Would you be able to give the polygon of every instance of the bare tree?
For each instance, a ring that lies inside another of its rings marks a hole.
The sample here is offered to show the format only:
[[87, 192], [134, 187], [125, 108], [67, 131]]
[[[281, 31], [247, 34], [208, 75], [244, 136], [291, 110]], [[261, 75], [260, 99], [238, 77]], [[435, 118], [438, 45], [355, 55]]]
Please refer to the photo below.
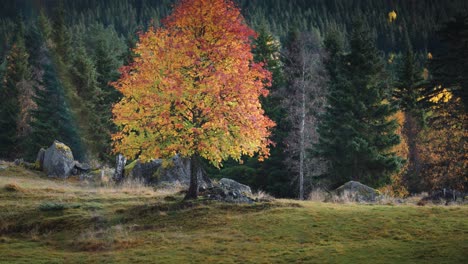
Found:
[[289, 40], [283, 53], [284, 68], [287, 84], [282, 91], [284, 99], [283, 103], [288, 112], [288, 118], [291, 125], [291, 130], [286, 141], [288, 156], [287, 163], [295, 175], [297, 175], [299, 190], [299, 199], [304, 200], [304, 192], [305, 179], [321, 174], [325, 168], [324, 162], [307, 154], [309, 149], [318, 141], [318, 134], [316, 130], [318, 122], [318, 116], [323, 112], [326, 99], [325, 92], [325, 87], [326, 75], [322, 61], [323, 53], [317, 34], [292, 32], [289, 37]]

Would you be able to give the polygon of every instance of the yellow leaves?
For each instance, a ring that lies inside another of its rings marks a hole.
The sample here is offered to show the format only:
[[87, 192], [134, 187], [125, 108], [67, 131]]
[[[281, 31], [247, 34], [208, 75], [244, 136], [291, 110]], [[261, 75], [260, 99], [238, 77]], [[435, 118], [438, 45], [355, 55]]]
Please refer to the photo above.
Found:
[[[451, 100], [453, 96], [452, 93], [445, 88], [443, 90], [429, 99], [430, 102], [435, 103], [446, 103]], [[437, 87], [440, 89], [441, 87], [442, 86]]]
[[140, 40], [134, 51], [139, 56], [131, 66], [122, 69], [122, 76], [114, 85], [125, 97], [113, 107], [114, 121], [121, 130], [114, 135], [114, 151], [123, 153], [129, 156], [140, 155], [147, 158], [169, 157], [177, 153], [182, 156], [189, 156], [196, 152], [216, 166], [229, 157], [237, 159], [244, 154], [251, 155], [259, 151], [262, 158], [268, 156], [270, 128], [275, 124], [264, 114], [258, 97], [269, 92], [264, 86], [271, 83], [271, 74], [260, 65], [253, 62], [253, 56], [250, 49], [250, 41], [254, 33], [243, 21], [239, 11], [231, 1], [219, 0], [187, 0], [179, 3], [163, 29], [152, 29], [140, 35]]
[[397, 13], [393, 10], [392, 11], [388, 13], [388, 22], [392, 23], [393, 22], [395, 21], [397, 17]]
[[432, 60], [433, 58], [433, 56], [431, 52], [428, 52], [427, 57], [428, 60]]
[[392, 64], [395, 58], [395, 54], [394, 53], [390, 53], [388, 60], [388, 63], [391, 64]]

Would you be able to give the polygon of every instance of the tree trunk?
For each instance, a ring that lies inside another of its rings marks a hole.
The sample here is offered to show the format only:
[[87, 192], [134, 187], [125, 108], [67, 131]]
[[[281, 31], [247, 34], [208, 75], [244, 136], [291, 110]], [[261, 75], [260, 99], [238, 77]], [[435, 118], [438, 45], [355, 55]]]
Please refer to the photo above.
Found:
[[198, 178], [199, 162], [199, 158], [197, 154], [193, 154], [190, 160], [190, 185], [187, 193], [184, 199], [185, 200], [197, 199], [198, 197]]
[[408, 158], [408, 168], [405, 176], [405, 180], [407, 185], [410, 192], [421, 192], [420, 172], [421, 174], [421, 163], [418, 150], [417, 143], [417, 137], [421, 129], [418, 123], [417, 117], [412, 113], [405, 113], [405, 121], [403, 125], [403, 133], [406, 137], [408, 146], [409, 153]]
[[302, 89], [302, 99], [301, 114], [300, 135], [300, 154], [299, 175], [299, 198], [300, 200], [304, 200], [304, 170], [305, 148], [305, 119], [306, 115], [305, 102], [306, 98], [305, 91], [304, 83]]
[[119, 183], [123, 181], [124, 175], [124, 170], [126, 163], [126, 159], [122, 154], [118, 154], [116, 157], [116, 167], [115, 172], [113, 176], [114, 181]]

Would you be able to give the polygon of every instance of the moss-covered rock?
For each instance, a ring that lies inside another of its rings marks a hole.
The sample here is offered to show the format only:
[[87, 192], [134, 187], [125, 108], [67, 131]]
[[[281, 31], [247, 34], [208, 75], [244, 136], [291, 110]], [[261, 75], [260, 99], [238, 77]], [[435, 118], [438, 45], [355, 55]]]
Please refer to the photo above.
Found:
[[67, 178], [70, 176], [75, 166], [75, 162], [70, 148], [64, 144], [58, 141], [54, 141], [54, 143], [45, 151], [43, 165], [44, 172], [50, 177]]
[[348, 201], [353, 202], [376, 202], [380, 196], [378, 191], [366, 185], [360, 183], [356, 181], [350, 181], [331, 192], [331, 199], [338, 200]]

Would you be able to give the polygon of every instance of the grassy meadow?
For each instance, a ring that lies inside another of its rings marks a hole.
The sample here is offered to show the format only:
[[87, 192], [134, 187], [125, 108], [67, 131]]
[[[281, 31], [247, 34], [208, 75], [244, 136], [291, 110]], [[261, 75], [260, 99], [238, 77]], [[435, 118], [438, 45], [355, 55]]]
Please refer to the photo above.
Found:
[[41, 173], [29, 171], [11, 164], [8, 168], [0, 170], [0, 263], [465, 263], [468, 258], [468, 206], [369, 205], [324, 203], [308, 201], [281, 200], [245, 205], [228, 204], [204, 200], [182, 202], [183, 195], [176, 189], [157, 190], [139, 185], [116, 187], [87, 184], [71, 180], [65, 181], [49, 179]]

